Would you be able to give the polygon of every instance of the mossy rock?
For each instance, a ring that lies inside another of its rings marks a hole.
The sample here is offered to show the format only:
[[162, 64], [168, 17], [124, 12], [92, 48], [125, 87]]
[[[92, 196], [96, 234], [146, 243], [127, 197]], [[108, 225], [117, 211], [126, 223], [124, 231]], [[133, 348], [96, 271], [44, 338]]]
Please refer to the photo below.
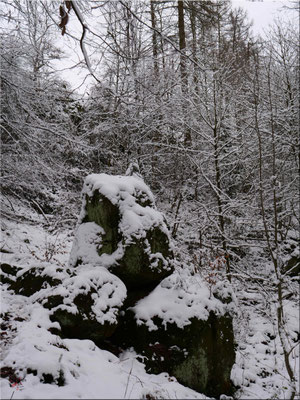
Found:
[[86, 213], [85, 217], [81, 223], [90, 222], [94, 222], [100, 226], [104, 229], [105, 233], [102, 237], [102, 245], [98, 252], [100, 256], [102, 253], [111, 254], [117, 249], [118, 244], [121, 239], [118, 229], [120, 218], [119, 210], [117, 206], [111, 203], [111, 201], [101, 194], [96, 190], [90, 198], [87, 194], [85, 198], [86, 202], [85, 209]]
[[[168, 236], [161, 226], [154, 226], [146, 232], [144, 237], [137, 239], [134, 235], [128, 241], [128, 237], [124, 237], [120, 228], [121, 216], [122, 214], [118, 204], [114, 204], [107, 198], [97, 190], [94, 190], [92, 195], [85, 194], [84, 210], [85, 216], [82, 220], [82, 225], [89, 223], [94, 223], [103, 229], [100, 240], [95, 240], [95, 248], [99, 257], [103, 254], [112, 254], [121, 246], [123, 250], [123, 256], [118, 258], [116, 262], [109, 267], [110, 271], [121, 279], [129, 290], [158, 283], [174, 271], [172, 264], [173, 254]], [[154, 207], [153, 203], [146, 194], [140, 191], [135, 194], [134, 199], [139, 206], [146, 207]], [[75, 250], [75, 256], [72, 264], [76, 267], [90, 261], [88, 256], [84, 257]], [[101, 266], [100, 257], [97, 261]]]
[[[67, 309], [59, 308], [59, 307], [54, 311], [50, 317], [51, 320], [59, 323], [61, 328], [59, 335], [65, 338], [89, 339], [96, 342], [100, 342], [113, 334], [117, 326], [117, 321], [113, 324], [108, 322], [100, 323], [97, 320], [95, 315], [92, 310], [94, 302], [92, 295], [96, 293], [96, 290], [92, 290], [86, 294], [80, 293], [74, 299], [74, 303], [77, 307], [77, 313], [73, 313]], [[52, 296], [45, 305], [48, 309], [52, 306], [56, 306], [60, 300], [63, 305], [63, 298], [58, 296]]]
[[78, 274], [64, 280], [61, 286], [44, 292], [44, 299], [42, 291], [39, 301], [47, 308], [51, 310], [51, 320], [59, 323], [61, 328], [59, 334], [64, 338], [90, 339], [98, 343], [111, 336], [114, 332], [118, 324], [118, 316], [121, 308], [126, 297], [126, 289], [124, 284], [118, 278], [102, 267], [96, 269], [91, 266], [77, 269]]
[[163, 325], [161, 318], [154, 317], [153, 321], [159, 329], [150, 331], [145, 324], [137, 325], [132, 311], [128, 310], [111, 340], [124, 348], [133, 347], [143, 358], [147, 372], [156, 374], [167, 372], [175, 377], [180, 383], [209, 396], [232, 395], [233, 387], [230, 377], [232, 367], [235, 361], [234, 341], [232, 319], [229, 315], [217, 316], [211, 312], [207, 321], [191, 318], [191, 323], [180, 329], [174, 322]]
[[125, 249], [123, 257], [118, 262], [118, 264], [112, 267], [111, 271], [123, 281], [128, 289], [132, 290], [149, 286], [159, 283], [163, 279], [171, 274], [174, 270], [171, 262], [173, 255], [170, 248], [167, 236], [159, 228], [155, 228], [147, 233], [146, 240], [147, 238], [148, 243], [142, 240], [135, 239], [131, 244], [123, 246]]
[[57, 309], [50, 317], [51, 321], [60, 323], [61, 330], [57, 332], [62, 338], [88, 339], [93, 341], [97, 344], [101, 343], [104, 340], [112, 335], [117, 327], [117, 323], [113, 324], [106, 323], [102, 325], [95, 320], [91, 319], [85, 319], [82, 313], [73, 314], [67, 310]]
[[[28, 297], [39, 291], [48, 287], [54, 287], [61, 284], [61, 280], [48, 275], [44, 273], [44, 268], [40, 266], [36, 267], [33, 267], [25, 272], [21, 275], [17, 277], [15, 281], [10, 283], [9, 289], [12, 289], [16, 294], [20, 294]], [[56, 268], [56, 271], [60, 272], [63, 269]]]

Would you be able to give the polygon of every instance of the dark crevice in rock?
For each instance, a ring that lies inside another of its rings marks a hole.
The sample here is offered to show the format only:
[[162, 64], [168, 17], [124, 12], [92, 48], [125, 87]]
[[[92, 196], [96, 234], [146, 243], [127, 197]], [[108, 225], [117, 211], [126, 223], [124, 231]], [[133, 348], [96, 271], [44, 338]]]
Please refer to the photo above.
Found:
[[140, 285], [140, 287], [133, 289], [128, 290], [127, 292], [127, 296], [125, 300], [123, 305], [122, 310], [126, 310], [127, 308], [132, 307], [140, 300], [150, 294], [157, 285], [157, 283], [156, 282], [148, 284]]

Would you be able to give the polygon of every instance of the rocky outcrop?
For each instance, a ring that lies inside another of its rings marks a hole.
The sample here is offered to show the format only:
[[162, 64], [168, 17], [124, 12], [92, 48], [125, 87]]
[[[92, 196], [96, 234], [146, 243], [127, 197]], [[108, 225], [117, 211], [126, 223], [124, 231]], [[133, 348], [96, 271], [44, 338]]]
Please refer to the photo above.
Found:
[[110, 176], [103, 174], [97, 175], [93, 174], [86, 178], [83, 190], [83, 204], [77, 233], [71, 255], [71, 265], [75, 268], [79, 265], [87, 263], [104, 266], [125, 283], [127, 289], [141, 291], [141, 287], [145, 289], [144, 295], [164, 278], [173, 272], [173, 254], [168, 229], [163, 215], [156, 209], [153, 196], [150, 190], [141, 179], [133, 176]]
[[[163, 215], [156, 209], [152, 193], [139, 176], [110, 176], [105, 174], [93, 175], [86, 177], [83, 190], [83, 203], [70, 258], [70, 267], [66, 269], [37, 266], [17, 273], [10, 283], [12, 289], [17, 293], [29, 296], [49, 310], [51, 320], [58, 323], [56, 333], [65, 338], [91, 339], [100, 347], [111, 351], [133, 347], [144, 362], [147, 370], [152, 373], [167, 372], [183, 384], [210, 396], [233, 393], [229, 374], [235, 360], [232, 315], [234, 308], [233, 295], [229, 284], [225, 279], [209, 288], [200, 276], [190, 274], [188, 268], [176, 267], [169, 232]], [[5, 266], [8, 279], [12, 271]]]
[[150, 331], [145, 324], [137, 325], [133, 313], [128, 312], [125, 319], [123, 317], [116, 334], [110, 339], [122, 347], [133, 347], [140, 356], [141, 360], [145, 363], [147, 372], [158, 374], [163, 372], [167, 372], [176, 377], [179, 382], [201, 393], [211, 396], [217, 397], [223, 394], [232, 395], [233, 388], [230, 378], [231, 369], [235, 361], [234, 342], [232, 318], [229, 314], [217, 316], [211, 311], [207, 320], [203, 320], [193, 317], [189, 324], [180, 329], [176, 323], [165, 323], [159, 318], [153, 318], [158, 328], [154, 331]]
[[232, 313], [234, 309], [229, 283], [225, 281], [216, 285], [215, 290], [218, 294], [218, 299], [210, 293], [206, 285], [199, 277], [183, 274], [174, 274], [167, 278], [148, 296], [137, 303], [134, 307], [128, 308], [120, 320], [119, 326], [110, 341], [124, 348], [133, 347], [146, 365], [146, 370], [151, 373], [159, 373], [166, 372], [176, 377], [179, 382], [206, 395], [218, 397], [222, 394], [232, 395], [233, 388], [230, 378], [231, 370], [235, 361], [234, 340], [232, 321]]
[[90, 339], [99, 343], [112, 335], [117, 327], [119, 312], [126, 297], [126, 288], [122, 281], [102, 267], [96, 269], [92, 266], [86, 266], [77, 271], [77, 274], [64, 280], [63, 283], [50, 291], [40, 292], [35, 298], [45, 306], [51, 310], [50, 320], [59, 322], [61, 329], [58, 333], [63, 337], [68, 338]]

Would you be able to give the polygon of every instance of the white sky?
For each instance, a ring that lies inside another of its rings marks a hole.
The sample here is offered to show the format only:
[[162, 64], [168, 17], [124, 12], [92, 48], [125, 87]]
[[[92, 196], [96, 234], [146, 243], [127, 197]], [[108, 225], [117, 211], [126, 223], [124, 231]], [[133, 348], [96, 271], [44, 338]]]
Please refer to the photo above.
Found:
[[[283, 20], [293, 20], [296, 24], [299, 19], [298, 13], [294, 11], [284, 9], [283, 6], [289, 4], [290, 0], [254, 0], [232, 0], [233, 7], [242, 7], [247, 11], [249, 20], [253, 22], [253, 26], [252, 29], [254, 34], [264, 36], [264, 31], [268, 31], [268, 27], [275, 19], [279, 18]], [[64, 69], [80, 61], [83, 57], [80, 50], [79, 45], [65, 35], [59, 41], [62, 47], [67, 54], [67, 57], [56, 64], [57, 69]], [[94, 84], [95, 80], [89, 76], [83, 84], [83, 82], [88, 73], [88, 70], [84, 68], [74, 68], [60, 71], [60, 76], [67, 81], [70, 82], [73, 88], [82, 85], [78, 92], [83, 94], [89, 84]], [[68, 26], [68, 30], [71, 27], [77, 29], [81, 32], [81, 28], [76, 18], [70, 15], [70, 20]]]
[[237, 0], [232, 0], [233, 7], [241, 7], [246, 9], [249, 18], [253, 23], [253, 34], [264, 36], [264, 30], [267, 30], [269, 25], [276, 19], [279, 18], [283, 20], [299, 20], [298, 13], [293, 10], [288, 10], [283, 7], [289, 5], [290, 1], [286, 0], [265, 0], [261, 1]]

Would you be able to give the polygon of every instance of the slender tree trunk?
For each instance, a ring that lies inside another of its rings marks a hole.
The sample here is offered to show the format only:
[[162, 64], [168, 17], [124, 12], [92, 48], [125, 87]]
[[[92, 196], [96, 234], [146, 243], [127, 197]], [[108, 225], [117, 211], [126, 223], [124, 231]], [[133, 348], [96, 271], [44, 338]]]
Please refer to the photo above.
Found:
[[[184, 103], [188, 93], [188, 85], [186, 65], [186, 40], [185, 29], [184, 14], [183, 1], [179, 1], [177, 6], [178, 10], [178, 24], [179, 44], [180, 52], [181, 50], [180, 57], [180, 65], [181, 81], [181, 85]], [[187, 146], [191, 144], [191, 132], [189, 127], [185, 127], [184, 142]], [[187, 113], [187, 111], [183, 105], [184, 113]]]
[[224, 252], [224, 256], [226, 259], [226, 274], [229, 281], [231, 281], [231, 272], [230, 261], [228, 255], [227, 243], [225, 231], [225, 222], [223, 206], [222, 195], [221, 175], [221, 171], [219, 161], [219, 145], [218, 116], [217, 91], [217, 84], [214, 80], [214, 127], [213, 131], [214, 143], [214, 155], [215, 173], [217, 192], [218, 217], [219, 221], [219, 225], [221, 233], [222, 239], [222, 247]]
[[[196, 12], [192, 1], [189, 1], [189, 6], [191, 10], [190, 15], [190, 20], [192, 36], [192, 52], [193, 60], [197, 63], [198, 63], [197, 50], [197, 40], [196, 19]], [[199, 95], [199, 86], [198, 77], [199, 71], [197, 67], [194, 63], [193, 68], [193, 79], [195, 92], [198, 97]]]
[[186, 58], [185, 56], [186, 48], [185, 27], [184, 16], [183, 1], [178, 1], [178, 23], [179, 43], [179, 47], [181, 51], [180, 58], [180, 67], [182, 86], [182, 92], [186, 94], [187, 88], [187, 83], [186, 62]]
[[157, 79], [159, 74], [158, 59], [158, 47], [157, 40], [156, 23], [155, 6], [155, 2], [152, 0], [151, 0], [150, 4], [151, 10], [151, 25], [153, 29], [152, 36], [152, 46], [153, 56], [154, 70], [154, 74]]

